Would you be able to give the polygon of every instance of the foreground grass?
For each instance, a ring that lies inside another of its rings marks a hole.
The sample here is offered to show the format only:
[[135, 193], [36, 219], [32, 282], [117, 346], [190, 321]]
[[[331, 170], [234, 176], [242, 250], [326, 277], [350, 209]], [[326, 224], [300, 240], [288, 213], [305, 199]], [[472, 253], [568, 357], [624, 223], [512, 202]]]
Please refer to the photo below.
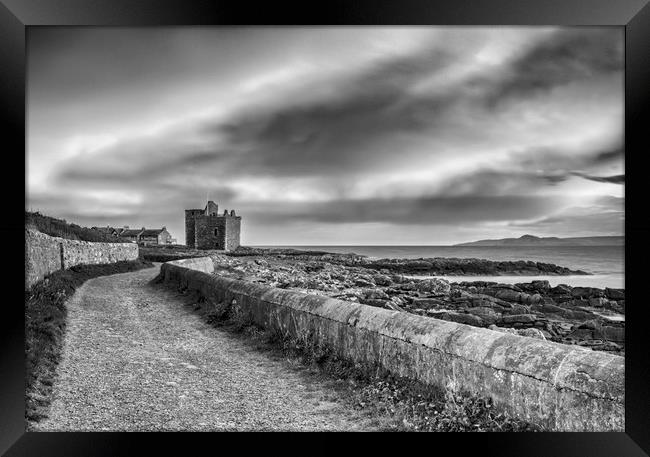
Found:
[[65, 303], [86, 280], [100, 276], [139, 270], [153, 266], [151, 262], [141, 260], [102, 265], [76, 266], [68, 270], [55, 272], [25, 292], [25, 342], [26, 364], [26, 419], [28, 423], [37, 422], [46, 417], [48, 407], [51, 401], [52, 386], [56, 375], [56, 368], [60, 360], [67, 315]]
[[404, 378], [398, 378], [375, 368], [361, 367], [339, 358], [326, 349], [315, 345], [311, 341], [288, 338], [260, 328], [238, 315], [229, 314], [219, 315], [207, 310], [200, 298], [191, 305], [209, 323], [233, 333], [258, 350], [271, 352], [275, 356], [284, 358], [288, 363], [308, 368], [314, 374], [334, 383], [336, 389], [350, 406], [371, 418], [378, 429], [388, 431], [542, 431], [537, 426], [508, 416], [496, 410], [490, 399], [474, 397], [456, 392], [455, 386], [449, 384], [443, 390]]

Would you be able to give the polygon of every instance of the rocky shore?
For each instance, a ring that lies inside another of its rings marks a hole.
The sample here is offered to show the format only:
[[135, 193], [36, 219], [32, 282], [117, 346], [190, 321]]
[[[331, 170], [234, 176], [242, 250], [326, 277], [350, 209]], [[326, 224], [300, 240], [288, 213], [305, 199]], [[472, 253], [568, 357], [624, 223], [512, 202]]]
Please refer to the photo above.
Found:
[[[361, 256], [284, 250], [251, 250], [227, 254], [212, 253], [216, 274], [266, 284], [270, 286], [329, 296], [349, 301], [437, 318], [524, 336], [577, 345], [585, 348], [624, 354], [625, 313], [625, 295], [623, 289], [600, 289], [559, 285], [552, 288], [548, 281], [525, 282], [525, 275], [585, 274], [554, 265], [531, 262], [494, 262], [478, 259], [426, 259], [420, 260], [398, 259], [371, 260]], [[423, 275], [522, 274], [522, 282], [514, 285], [494, 282], [472, 281], [453, 283], [440, 278], [408, 278], [413, 273]]]
[[553, 264], [529, 261], [496, 261], [474, 258], [450, 258], [390, 259], [373, 259], [355, 254], [336, 254], [319, 251], [302, 251], [291, 249], [259, 249], [243, 247], [228, 255], [237, 257], [258, 255], [271, 256], [288, 260], [317, 261], [323, 261], [346, 266], [357, 266], [379, 271], [386, 270], [393, 273], [423, 275], [520, 275], [524, 276], [537, 275], [588, 275], [585, 271], [571, 269]]

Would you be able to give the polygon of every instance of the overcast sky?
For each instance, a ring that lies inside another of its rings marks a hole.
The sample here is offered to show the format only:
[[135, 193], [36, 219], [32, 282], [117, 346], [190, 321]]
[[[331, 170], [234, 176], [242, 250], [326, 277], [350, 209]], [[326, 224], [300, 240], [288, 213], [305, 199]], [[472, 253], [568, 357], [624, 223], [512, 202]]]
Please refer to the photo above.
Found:
[[28, 83], [27, 207], [83, 225], [167, 227], [180, 243], [184, 242], [184, 208], [203, 208], [207, 195], [223, 209], [235, 209], [242, 218], [242, 245], [289, 244], [440, 244], [532, 234], [540, 236], [622, 235], [624, 211], [623, 101], [623, 28], [460, 27], [394, 28], [233, 28], [109, 28], [29, 28]]

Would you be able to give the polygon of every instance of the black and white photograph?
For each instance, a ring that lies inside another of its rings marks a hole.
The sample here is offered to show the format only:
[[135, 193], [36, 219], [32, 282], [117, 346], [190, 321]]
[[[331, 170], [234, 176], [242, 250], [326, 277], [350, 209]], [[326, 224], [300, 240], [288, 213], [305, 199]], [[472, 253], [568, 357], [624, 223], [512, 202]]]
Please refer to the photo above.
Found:
[[25, 361], [25, 429], [32, 432], [219, 431], [625, 432], [625, 29], [617, 26], [432, 26], [286, 26], [30, 27], [26, 36]]

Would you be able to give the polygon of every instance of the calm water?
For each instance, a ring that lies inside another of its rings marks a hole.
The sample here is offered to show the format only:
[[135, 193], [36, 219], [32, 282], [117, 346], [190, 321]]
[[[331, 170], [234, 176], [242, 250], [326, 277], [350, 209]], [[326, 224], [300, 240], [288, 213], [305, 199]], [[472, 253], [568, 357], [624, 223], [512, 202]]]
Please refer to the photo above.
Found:
[[509, 276], [489, 277], [485, 276], [459, 277], [446, 276], [450, 281], [477, 280], [495, 280], [513, 283], [541, 279], [547, 279], [554, 285], [561, 283], [577, 286], [624, 288], [624, 246], [618, 246], [513, 247], [435, 246], [259, 246], [263, 247], [277, 247], [307, 250], [318, 250], [336, 253], [354, 253], [374, 258], [416, 258], [439, 257], [477, 258], [499, 261], [529, 260], [533, 261], [551, 263], [577, 270], [582, 270], [593, 274], [593, 276], [545, 276], [533, 277]]

